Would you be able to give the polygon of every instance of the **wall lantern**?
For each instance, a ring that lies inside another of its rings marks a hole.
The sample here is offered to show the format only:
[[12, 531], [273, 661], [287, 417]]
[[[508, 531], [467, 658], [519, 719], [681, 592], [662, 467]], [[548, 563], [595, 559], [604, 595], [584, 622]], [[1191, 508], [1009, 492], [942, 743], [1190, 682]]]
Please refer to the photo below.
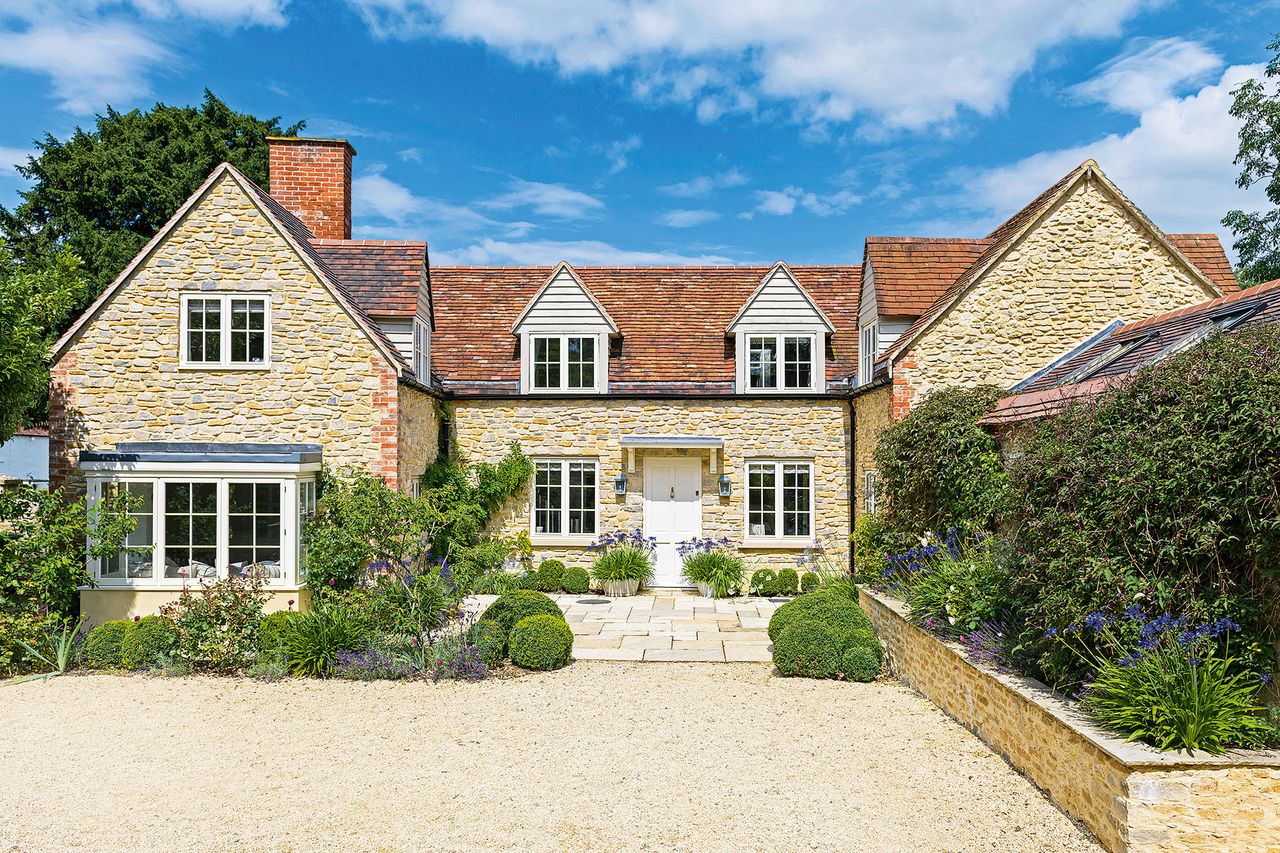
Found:
[[718, 492], [720, 497], [727, 498], [731, 496], [731, 482], [728, 474], [722, 474], [718, 480]]
[[615, 495], [620, 496], [625, 496], [627, 493], [627, 486], [628, 482], [625, 474], [621, 473], [615, 477], [613, 482]]

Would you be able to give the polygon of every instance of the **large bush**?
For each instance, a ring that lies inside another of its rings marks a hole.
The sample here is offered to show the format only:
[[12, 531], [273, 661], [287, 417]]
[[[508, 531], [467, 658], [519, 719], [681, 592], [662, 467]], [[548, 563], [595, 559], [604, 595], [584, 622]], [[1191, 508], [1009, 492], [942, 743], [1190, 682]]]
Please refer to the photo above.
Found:
[[551, 615], [563, 621], [563, 613], [554, 601], [540, 592], [532, 590], [518, 590], [514, 592], [499, 596], [481, 615], [481, 621], [490, 620], [502, 630], [504, 637], [508, 637], [516, 624], [526, 617], [537, 615]]
[[239, 670], [253, 662], [257, 655], [259, 626], [262, 619], [262, 608], [268, 596], [258, 578], [238, 578], [233, 576], [207, 585], [203, 584], [195, 590], [184, 589], [177, 601], [163, 606], [159, 612], [173, 623], [177, 637], [177, 658], [192, 668], [226, 672]]
[[120, 662], [123, 667], [130, 669], [153, 669], [161, 666], [176, 652], [178, 641], [176, 628], [170, 620], [161, 616], [149, 615], [129, 624], [124, 634], [120, 648]]
[[514, 627], [510, 636], [509, 647], [512, 662], [524, 668], [547, 671], [561, 668], [569, 662], [573, 643], [573, 634], [566, 622], [560, 617], [548, 615], [536, 615], [522, 618]]
[[1079, 622], [1094, 610], [1115, 616], [1138, 601], [1151, 612], [1166, 612], [1203, 623], [1227, 616], [1242, 624], [1245, 641], [1236, 652], [1254, 666], [1277, 635], [1280, 613], [1280, 326], [1261, 325], [1208, 340], [1187, 352], [1137, 373], [1132, 380], [1045, 422], [1023, 442], [1010, 474], [1014, 495], [1010, 525], [1019, 565], [1013, 579], [1019, 614], [1026, 620], [1021, 639], [1045, 676], [1054, 681], [1080, 679], [1085, 673], [1044, 637], [1048, 628]]
[[791, 621], [802, 618], [809, 618], [830, 624], [843, 624], [851, 628], [872, 629], [871, 621], [857, 603], [835, 591], [819, 590], [801, 596], [778, 607], [773, 613], [767, 629], [770, 640], [776, 642], [781, 633]]
[[90, 667], [101, 669], [118, 668], [122, 663], [122, 646], [126, 632], [133, 624], [127, 620], [109, 620], [91, 629], [87, 638], [85, 648], [86, 661]]
[[951, 389], [934, 392], [913, 408], [906, 417], [886, 429], [877, 440], [875, 459], [887, 505], [886, 516], [891, 528], [916, 534], [929, 530], [943, 530], [952, 525], [967, 529], [992, 530], [1005, 504], [1008, 482], [994, 438], [976, 423], [1005, 392], [991, 385], [968, 389]]
[[[781, 675], [820, 678], [833, 678], [842, 675], [848, 680], [869, 681], [879, 672], [883, 652], [866, 613], [847, 596], [834, 589], [825, 589], [804, 595], [779, 607], [770, 619], [768, 634], [773, 643], [773, 660]], [[853, 649], [862, 650], [865, 654], [850, 655]]]

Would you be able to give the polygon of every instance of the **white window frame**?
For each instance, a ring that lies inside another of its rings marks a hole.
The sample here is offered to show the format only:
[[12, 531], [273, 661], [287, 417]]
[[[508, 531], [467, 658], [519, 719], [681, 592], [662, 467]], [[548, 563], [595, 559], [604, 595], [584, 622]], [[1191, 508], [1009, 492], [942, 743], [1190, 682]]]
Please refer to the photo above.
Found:
[[878, 321], [873, 320], [860, 328], [859, 364], [858, 385], [869, 383], [873, 379], [875, 361], [878, 356]]
[[[530, 459], [534, 466], [534, 476], [530, 479], [529, 494], [529, 529], [531, 542], [535, 544], [586, 545], [596, 541], [601, 527], [601, 467], [599, 459], [592, 457], [555, 457], [543, 456]], [[594, 530], [589, 533], [575, 534], [567, 533], [569, 526], [569, 467], [571, 463], [590, 464], [594, 471]], [[539, 533], [536, 528], [537, 506], [537, 468], [539, 464], [559, 464], [561, 473], [560, 491], [561, 495], [560, 515], [562, 533]]]
[[[200, 370], [270, 370], [272, 357], [272, 306], [270, 293], [231, 293], [200, 291], [183, 292], [180, 299], [179, 367], [183, 369]], [[250, 300], [264, 303], [264, 353], [262, 362], [240, 362], [231, 360], [231, 300]], [[188, 357], [188, 303], [192, 300], [211, 300], [220, 302], [220, 357], [218, 361], [191, 361]]]
[[418, 381], [424, 384], [430, 384], [430, 326], [422, 317], [415, 317], [413, 321], [412, 334], [412, 353], [413, 361], [412, 366]]
[[878, 512], [878, 502], [880, 490], [880, 479], [878, 471], [873, 468], [864, 472], [864, 514], [874, 514]]
[[[607, 389], [609, 335], [595, 331], [569, 331], [551, 332], [527, 332], [522, 334], [522, 390], [528, 394], [601, 394]], [[558, 339], [560, 351], [559, 358], [559, 384], [554, 387], [535, 387], [533, 359], [536, 339]], [[569, 387], [569, 341], [573, 338], [593, 340], [594, 364], [594, 384], [589, 387]]]
[[[743, 329], [737, 333], [739, 393], [773, 395], [804, 394], [819, 393], [825, 386], [825, 359], [824, 355], [825, 335], [811, 330], [798, 330], [788, 331]], [[758, 339], [773, 339], [777, 351], [776, 374], [777, 384], [772, 387], [752, 387], [751, 382], [751, 366], [750, 353], [752, 341]], [[808, 338], [810, 349], [810, 384], [802, 387], [786, 387], [786, 340]]]
[[[304, 573], [302, 566], [303, 485], [308, 487], [314, 512], [316, 472], [312, 470], [282, 473], [265, 473], [230, 463], [224, 466], [200, 465], [188, 470], [129, 471], [87, 470], [86, 475], [89, 507], [95, 507], [102, 502], [105, 486], [109, 483], [150, 483], [152, 488], [153, 519], [152, 576], [148, 578], [103, 578], [101, 560], [91, 557], [87, 558], [87, 569], [97, 588], [177, 590], [198, 584], [197, 578], [166, 578], [164, 561], [165, 537], [164, 485], [168, 483], [213, 482], [217, 486], [216, 579], [225, 579], [228, 575], [230, 542], [229, 483], [252, 483], [279, 484], [281, 488], [281, 577], [265, 579], [264, 587], [274, 590], [298, 590]], [[148, 463], [134, 463], [140, 468]]]
[[[743, 493], [743, 546], [761, 548], [788, 548], [801, 549], [813, 545], [816, 540], [815, 532], [818, 521], [816, 515], [816, 466], [813, 458], [749, 458], [744, 460], [742, 489]], [[788, 536], [781, 533], [784, 528], [782, 523], [783, 507], [783, 468], [788, 465], [799, 465], [807, 468], [809, 475], [809, 500], [808, 513], [810, 524], [810, 534], [801, 536]], [[774, 508], [776, 533], [772, 535], [752, 535], [750, 527], [751, 509], [750, 476], [751, 468], [757, 465], [772, 465], [774, 469]]]

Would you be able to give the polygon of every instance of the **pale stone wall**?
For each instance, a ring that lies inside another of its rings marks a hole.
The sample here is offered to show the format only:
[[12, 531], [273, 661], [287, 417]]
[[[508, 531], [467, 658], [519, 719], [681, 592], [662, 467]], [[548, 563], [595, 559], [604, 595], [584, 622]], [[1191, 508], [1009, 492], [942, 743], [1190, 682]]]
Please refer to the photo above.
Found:
[[857, 396], [853, 401], [855, 422], [853, 445], [854, 463], [854, 504], [855, 520], [865, 514], [865, 472], [877, 469], [874, 457], [879, 435], [890, 423], [890, 407], [892, 396], [892, 387], [886, 386]]
[[894, 379], [910, 387], [916, 398], [936, 388], [982, 384], [1012, 385], [1039, 369], [1119, 317], [1130, 321], [1199, 302], [1217, 295], [1206, 288], [1138, 223], [1095, 178], [1089, 177], [1064, 198], [909, 349], [916, 362], [914, 369], [895, 364]]
[[[166, 440], [305, 442], [322, 444], [327, 464], [371, 469], [396, 481], [397, 380], [388, 362], [232, 180], [224, 176], [78, 336], [54, 368], [51, 409], [51, 455], [59, 477], [75, 488], [83, 484], [74, 465], [80, 448], [106, 449], [121, 441]], [[271, 367], [263, 370], [179, 369], [180, 293], [221, 291], [271, 294]]]
[[397, 446], [399, 473], [399, 481], [403, 489], [408, 490], [414, 482], [437, 457], [440, 423], [435, 398], [420, 389], [401, 384], [398, 390], [398, 413]]
[[[110, 620], [138, 618], [158, 614], [162, 606], [178, 601], [181, 590], [99, 589], [81, 590], [80, 599], [81, 615], [85, 617], [88, 625], [95, 626]], [[310, 590], [304, 588], [295, 590], [271, 590], [263, 607], [266, 613], [290, 609], [301, 611], [308, 609], [311, 598]]]
[[[847, 553], [849, 530], [849, 406], [845, 400], [689, 400], [645, 401], [614, 399], [568, 401], [527, 399], [523, 400], [458, 400], [454, 405], [456, 446], [467, 462], [497, 462], [515, 441], [528, 456], [575, 456], [599, 459], [600, 533], [643, 527], [643, 475], [645, 458], [650, 455], [695, 455], [702, 460], [703, 536], [725, 536], [740, 544], [745, 530], [744, 463], [751, 457], [809, 458], [814, 462], [815, 531], [830, 547]], [[631, 434], [712, 436], [725, 440], [716, 475], [709, 472], [708, 451], [636, 450], [636, 470], [628, 473], [628, 494], [616, 497], [611, 482], [628, 464], [619, 436]], [[530, 529], [530, 508], [527, 496], [506, 506], [490, 525], [494, 534], [511, 536]], [[749, 572], [759, 567], [794, 568], [800, 548], [743, 549]], [[593, 557], [584, 547], [535, 546], [535, 559], [553, 558], [588, 568]], [[727, 472], [732, 480], [732, 496], [726, 499], [718, 497], [717, 478]]]
[[1109, 851], [1215, 850], [1220, 851], [1277, 849], [1280, 839], [1280, 753], [1240, 753], [1222, 757], [1161, 753], [1141, 744], [1126, 744], [1100, 731], [1041, 683], [977, 666], [956, 646], [949, 645], [907, 621], [904, 604], [863, 589], [860, 599], [884, 645], [890, 670], [975, 734], [1041, 789], [1059, 806], [1090, 829]]

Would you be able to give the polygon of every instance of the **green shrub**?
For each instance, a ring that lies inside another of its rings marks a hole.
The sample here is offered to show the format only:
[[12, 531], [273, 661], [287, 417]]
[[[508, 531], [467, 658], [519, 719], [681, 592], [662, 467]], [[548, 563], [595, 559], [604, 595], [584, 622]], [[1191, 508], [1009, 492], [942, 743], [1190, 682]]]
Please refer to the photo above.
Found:
[[492, 619], [485, 619], [478, 620], [468, 631], [468, 640], [476, 649], [481, 659], [490, 670], [495, 669], [501, 666], [506, 653], [507, 634], [499, 623]]
[[919, 544], [918, 537], [919, 531], [905, 533], [892, 530], [886, 523], [883, 512], [860, 516], [855, 524], [852, 540], [854, 559], [853, 579], [858, 583], [873, 585], [882, 581], [885, 572], [889, 567], [889, 555], [903, 553]]
[[866, 628], [856, 627], [849, 630], [846, 636], [847, 648], [856, 647], [865, 649], [874, 656], [878, 664], [883, 661], [884, 653], [882, 645], [873, 630]]
[[857, 604], [845, 596], [832, 591], [821, 590], [797, 597], [775, 609], [768, 626], [769, 640], [776, 642], [780, 634], [791, 621], [800, 618], [808, 618], [834, 626], [843, 626], [847, 629], [861, 628], [871, 631], [872, 627], [869, 617]]
[[878, 586], [886, 588], [909, 604], [911, 620], [935, 633], [946, 636], [964, 635], [1000, 619], [1002, 613], [1011, 607], [1010, 578], [1006, 560], [994, 554], [993, 538], [964, 542], [953, 530], [942, 543], [932, 539], [902, 555], [894, 555]]
[[540, 592], [529, 590], [518, 591], [501, 596], [488, 607], [481, 616], [481, 620], [491, 620], [501, 628], [505, 640], [509, 643], [510, 634], [516, 623], [527, 617], [537, 615], [551, 615], [563, 621], [563, 613], [555, 602]]
[[337, 607], [319, 606], [290, 621], [284, 635], [284, 647], [287, 654], [290, 668], [294, 675], [309, 677], [325, 677], [335, 662], [338, 652], [355, 650], [364, 646], [366, 635], [359, 624]]
[[777, 577], [774, 571], [770, 569], [758, 569], [751, 575], [750, 588], [751, 593], [758, 596], [770, 597], [777, 594]]
[[863, 646], [854, 645], [846, 648], [841, 657], [840, 669], [846, 680], [858, 682], [872, 682], [879, 675], [882, 665], [882, 659], [870, 649]]
[[727, 597], [742, 587], [745, 569], [741, 558], [722, 547], [713, 540], [701, 540], [711, 544], [700, 548], [691, 547], [683, 555], [683, 576], [691, 582], [710, 585], [714, 597]]
[[280, 652], [283, 648], [286, 634], [292, 622], [301, 616], [300, 612], [289, 610], [273, 612], [264, 616], [259, 624], [258, 637], [258, 648], [260, 653], [268, 655]]
[[885, 429], [878, 438], [875, 457], [885, 501], [888, 526], [895, 530], [917, 533], [930, 530], [944, 530], [953, 525], [964, 529], [992, 530], [1006, 502], [1008, 481], [994, 437], [976, 423], [1006, 391], [993, 385], [974, 388], [957, 388], [933, 392], [911, 409], [907, 416]]
[[801, 576], [799, 585], [801, 593], [808, 593], [814, 591], [818, 588], [820, 582], [818, 576], [813, 572], [806, 571]]
[[99, 669], [119, 668], [122, 664], [122, 646], [125, 635], [133, 623], [128, 620], [109, 620], [92, 629], [87, 638], [85, 648], [85, 658], [89, 667]]
[[1017, 566], [1013, 591], [1026, 625], [1018, 641], [1034, 655], [1043, 678], [1052, 682], [1081, 680], [1088, 672], [1045, 640], [1047, 629], [1075, 623], [1096, 610], [1115, 617], [1136, 600], [1151, 612], [1165, 612], [1203, 623], [1230, 616], [1244, 629], [1233, 651], [1249, 669], [1274, 668], [1272, 646], [1280, 636], [1280, 495], [1275, 478], [1280, 466], [1280, 439], [1276, 402], [1280, 397], [1280, 325], [1258, 323], [1205, 341], [1185, 352], [1136, 373], [1129, 381], [1044, 422], [1022, 443], [1010, 473], [1013, 495], [1010, 520]]
[[563, 588], [564, 575], [566, 570], [564, 563], [558, 560], [550, 559], [542, 561], [537, 573], [539, 589], [544, 592], [556, 592]]
[[159, 613], [173, 622], [178, 638], [177, 659], [192, 668], [218, 671], [235, 671], [247, 666], [256, 657], [259, 625], [262, 618], [262, 607], [268, 596], [263, 590], [262, 579], [229, 577], [193, 590], [184, 588], [177, 601], [162, 606]]
[[510, 635], [509, 645], [512, 662], [525, 668], [546, 671], [562, 668], [570, 661], [573, 642], [573, 634], [567, 623], [561, 617], [548, 615], [536, 615], [522, 618], [514, 627]]
[[565, 570], [563, 581], [563, 587], [565, 592], [571, 594], [578, 595], [586, 593], [589, 589], [590, 579], [586, 570], [578, 567], [572, 567]]
[[812, 619], [798, 619], [789, 623], [773, 643], [773, 661], [779, 672], [786, 677], [834, 678], [840, 670], [843, 648], [839, 632], [828, 624]]
[[127, 625], [120, 647], [120, 661], [122, 666], [128, 669], [153, 669], [161, 666], [165, 660], [174, 654], [177, 648], [177, 635], [176, 628], [170, 620], [160, 616], [149, 615]]
[[542, 592], [541, 587], [540, 579], [537, 573], [532, 571], [525, 571], [516, 576], [515, 584], [517, 589], [521, 590]]
[[776, 582], [777, 594], [785, 596], [795, 596], [798, 591], [798, 586], [799, 580], [797, 572], [791, 568], [785, 568], [778, 571], [776, 577]]

